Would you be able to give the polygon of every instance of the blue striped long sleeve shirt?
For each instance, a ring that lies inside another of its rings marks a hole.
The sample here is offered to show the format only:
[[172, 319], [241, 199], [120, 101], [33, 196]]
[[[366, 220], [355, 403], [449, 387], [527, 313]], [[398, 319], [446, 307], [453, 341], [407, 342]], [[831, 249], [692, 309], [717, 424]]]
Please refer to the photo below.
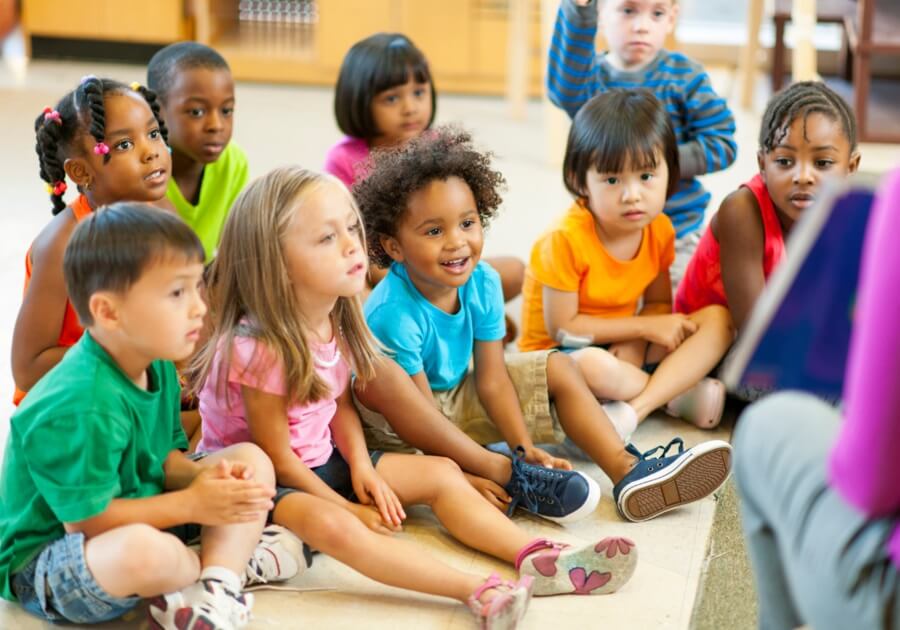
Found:
[[700, 64], [677, 52], [661, 51], [649, 65], [637, 72], [619, 71], [607, 61], [605, 53], [597, 54], [595, 50], [598, 17], [595, 2], [582, 8], [570, 0], [563, 0], [557, 16], [550, 47], [547, 80], [550, 100], [573, 117], [582, 105], [592, 97], [610, 88], [649, 88], [665, 106], [670, 116], [679, 146], [679, 159], [682, 179], [678, 190], [667, 202], [665, 212], [671, 219], [680, 238], [702, 227], [705, 210], [711, 197], [695, 176], [726, 169], [736, 158], [735, 125], [734, 118], [725, 100], [716, 94], [706, 72]]

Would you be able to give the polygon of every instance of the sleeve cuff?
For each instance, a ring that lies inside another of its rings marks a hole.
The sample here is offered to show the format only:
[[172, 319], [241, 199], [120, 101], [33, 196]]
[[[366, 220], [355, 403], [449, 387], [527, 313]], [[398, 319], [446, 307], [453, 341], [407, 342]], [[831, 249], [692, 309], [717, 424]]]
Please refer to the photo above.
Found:
[[681, 179], [686, 179], [701, 175], [706, 173], [706, 162], [703, 150], [697, 141], [692, 141], [678, 146], [680, 175]]

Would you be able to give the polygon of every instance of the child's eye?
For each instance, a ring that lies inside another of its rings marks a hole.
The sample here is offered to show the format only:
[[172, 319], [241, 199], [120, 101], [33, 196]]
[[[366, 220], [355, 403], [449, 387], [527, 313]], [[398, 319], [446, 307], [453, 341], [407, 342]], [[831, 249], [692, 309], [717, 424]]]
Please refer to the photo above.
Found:
[[201, 108], [193, 108], [188, 111], [190, 116], [194, 118], [198, 118], [202, 117], [205, 113], [205, 110]]
[[423, 88], [417, 88], [414, 92], [414, 96], [418, 98], [421, 98], [425, 96], [426, 92], [427, 91]]
[[223, 108], [222, 110], [222, 114], [227, 117], [232, 115], [234, 113], [234, 109], [233, 107], [229, 107], [227, 108]]
[[666, 13], [664, 11], [660, 10], [656, 10], [653, 14], [655, 18], [660, 18], [665, 17]]
[[634, 13], [634, 10], [630, 7], [626, 7], [622, 9], [622, 12], [626, 15], [630, 15]]
[[391, 94], [384, 97], [383, 101], [387, 104], [393, 104], [399, 101], [399, 96], [395, 94]]
[[160, 138], [161, 138], [161, 134], [159, 128], [155, 128], [150, 131], [148, 135], [151, 139], [156, 140]]
[[130, 149], [133, 145], [131, 140], [125, 139], [127, 140], [122, 140], [115, 145], [115, 149], [123, 151]]
[[641, 180], [645, 182], [649, 181], [653, 179], [654, 175], [653, 173], [645, 173], [641, 174]]
[[824, 169], [829, 168], [834, 165], [834, 161], [829, 159], [823, 159], [821, 160], [817, 160], [816, 163], [817, 168]]
[[783, 167], [788, 167], [792, 165], [792, 160], [789, 158], [780, 157], [782, 158], [776, 158], [774, 161], [778, 166]]
[[173, 290], [170, 294], [170, 296], [174, 298], [179, 298], [183, 296], [185, 292], [183, 288]]
[[327, 243], [331, 241], [337, 236], [333, 233], [329, 233], [321, 238], [319, 242], [322, 243]]
[[429, 229], [426, 233], [427, 236], [437, 236], [441, 234], [441, 229], [437, 227], [436, 227]]
[[348, 230], [352, 233], [357, 233], [361, 231], [361, 225], [359, 221], [357, 221], [349, 226]]
[[463, 229], [467, 229], [471, 227], [476, 223], [473, 219], [467, 219], [463, 221], [461, 225]]
[[604, 182], [610, 185], [614, 185], [618, 183], [619, 181], [620, 180], [616, 177], [608, 177], [604, 179]]

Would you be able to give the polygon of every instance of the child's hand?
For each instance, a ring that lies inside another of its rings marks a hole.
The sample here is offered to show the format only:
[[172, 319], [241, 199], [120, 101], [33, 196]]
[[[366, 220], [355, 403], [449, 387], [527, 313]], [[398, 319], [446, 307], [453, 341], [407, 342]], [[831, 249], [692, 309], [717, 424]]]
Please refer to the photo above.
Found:
[[656, 343], [670, 352], [675, 350], [683, 341], [697, 330], [697, 324], [682, 314], [667, 314], [641, 317], [645, 320], [646, 328], [645, 338], [652, 343]]
[[364, 525], [374, 532], [385, 535], [390, 535], [401, 530], [401, 526], [393, 527], [386, 526], [378, 509], [373, 506], [367, 506], [356, 503], [352, 503], [347, 507], [354, 515], [362, 521]]
[[525, 451], [525, 459], [527, 463], [543, 466], [549, 468], [568, 470], [572, 470], [572, 465], [568, 460], [555, 457], [551, 455], [542, 449], [533, 446]]
[[265, 516], [274, 506], [272, 499], [276, 490], [252, 480], [250, 467], [240, 463], [221, 460], [214, 466], [203, 469], [194, 479], [185, 491], [188, 495], [187, 500], [191, 510], [191, 522], [212, 526], [250, 522]]
[[486, 498], [488, 502], [498, 509], [505, 513], [511, 498], [501, 486], [492, 481], [479, 476], [463, 473], [468, 481], [480, 494]]
[[359, 466], [351, 470], [352, 482], [354, 490], [360, 503], [366, 505], [374, 504], [381, 516], [384, 524], [393, 529], [399, 529], [406, 515], [400, 500], [390, 487], [371, 465], [365, 467]]

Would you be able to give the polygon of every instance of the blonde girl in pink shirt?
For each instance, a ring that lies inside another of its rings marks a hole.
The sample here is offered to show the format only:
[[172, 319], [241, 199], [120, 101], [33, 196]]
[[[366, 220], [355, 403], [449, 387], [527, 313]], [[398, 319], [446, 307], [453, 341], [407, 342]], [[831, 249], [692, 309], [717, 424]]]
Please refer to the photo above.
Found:
[[[367, 258], [359, 212], [348, 191], [336, 179], [297, 168], [281, 168], [251, 184], [238, 199], [227, 220], [208, 290], [214, 331], [198, 362], [197, 383], [203, 383], [199, 396], [203, 428], [202, 450], [215, 450], [239, 440], [253, 440], [271, 457], [279, 483], [271, 520], [292, 530], [310, 545], [378, 581], [395, 586], [452, 598], [468, 604], [481, 628], [513, 628], [524, 614], [531, 594], [598, 594], [615, 591], [631, 577], [637, 554], [629, 540], [609, 537], [579, 548], [532, 537], [522, 531], [471, 486], [455, 463], [445, 458], [368, 451], [349, 389], [351, 370], [361, 383], [372, 377], [382, 355], [362, 316], [359, 295], [365, 286]], [[514, 582], [457, 571], [404, 541], [385, 535], [401, 530], [407, 505], [427, 504], [455, 539], [516, 566], [521, 576]]]

